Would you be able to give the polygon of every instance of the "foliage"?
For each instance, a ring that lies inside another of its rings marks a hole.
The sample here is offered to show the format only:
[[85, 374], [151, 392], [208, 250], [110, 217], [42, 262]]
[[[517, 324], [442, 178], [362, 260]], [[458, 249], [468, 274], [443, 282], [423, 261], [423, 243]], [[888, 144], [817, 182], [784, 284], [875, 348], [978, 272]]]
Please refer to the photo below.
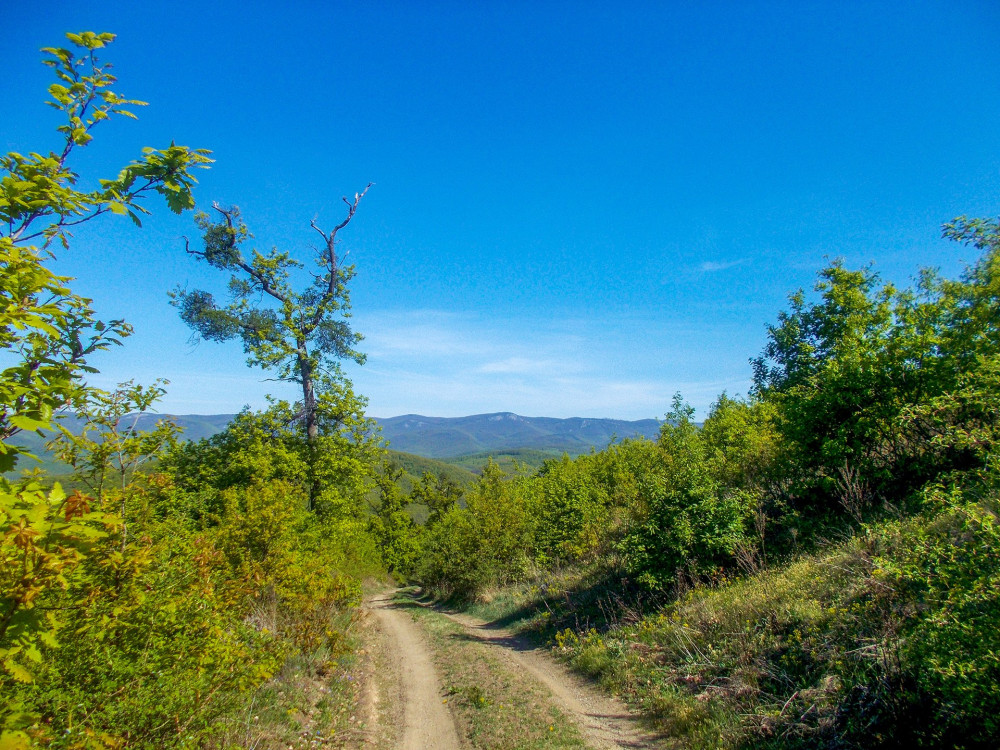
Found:
[[[225, 556], [231, 575], [238, 583], [233, 590], [239, 597], [233, 606], [242, 606], [264, 631], [277, 634], [299, 650], [308, 651], [337, 641], [341, 635], [330, 630], [330, 615], [360, 601], [360, 586], [342, 565], [341, 557], [348, 545], [346, 524], [327, 524], [307, 510], [307, 498], [302, 488], [277, 480], [245, 487], [233, 487], [223, 493], [224, 510], [218, 528], [212, 536], [220, 552]], [[355, 524], [354, 532], [361, 536], [362, 530]], [[330, 532], [340, 532], [340, 538], [330, 536]]]
[[932, 707], [933, 718], [922, 731], [922, 744], [959, 743], [1000, 736], [1000, 558], [1000, 530], [995, 493], [984, 503], [969, 502], [966, 496], [978, 494], [953, 487], [935, 486], [927, 489], [928, 504], [938, 510], [931, 522], [901, 524], [882, 532], [890, 551], [877, 559], [874, 574], [886, 582], [900, 602], [895, 608], [916, 614], [902, 623], [898, 657], [924, 707]]
[[[175, 214], [192, 207], [193, 168], [208, 166], [208, 152], [175, 145], [162, 150], [145, 149], [142, 158], [127, 165], [116, 178], [99, 180], [99, 188], [80, 190], [71, 163], [74, 152], [91, 142], [93, 129], [101, 122], [116, 116], [135, 117], [126, 107], [143, 105], [110, 90], [116, 79], [96, 56], [115, 36], [88, 32], [66, 35], [74, 49], [45, 48], [46, 62], [58, 80], [49, 87], [50, 105], [63, 114], [65, 123], [57, 127], [62, 143], [57, 152], [21, 154], [13, 152], [0, 156], [0, 307], [0, 344], [13, 361], [0, 374], [0, 436], [5, 441], [20, 430], [36, 430], [48, 427], [54, 410], [84, 394], [81, 375], [91, 370], [86, 359], [95, 352], [121, 342], [132, 330], [124, 321], [98, 322], [87, 299], [74, 294], [66, 285], [68, 279], [55, 275], [44, 264], [55, 242], [68, 247], [71, 228], [108, 213], [129, 215], [137, 225], [148, 210], [142, 201], [151, 193], [159, 193]], [[11, 469], [18, 449], [5, 442], [0, 450], [0, 469]]]
[[778, 410], [775, 403], [757, 400], [749, 402], [731, 398], [723, 393], [713, 405], [700, 433], [705, 445], [705, 459], [711, 466], [711, 472], [716, 479], [727, 486], [773, 493], [779, 492], [776, 461], [781, 452], [780, 438], [777, 428]]
[[421, 553], [416, 524], [405, 510], [411, 499], [404, 496], [398, 482], [402, 472], [385, 465], [378, 476], [376, 498], [372, 512], [368, 520], [368, 528], [379, 547], [386, 569], [403, 580], [413, 572]]
[[124, 490], [130, 477], [141, 467], [176, 443], [178, 429], [171, 421], [159, 420], [152, 431], [136, 431], [137, 422], [165, 392], [166, 382], [161, 380], [148, 388], [131, 382], [121, 383], [112, 393], [90, 388], [77, 402], [74, 416], [84, 424], [79, 434], [75, 434], [57, 422], [60, 432], [51, 443], [59, 460], [72, 467], [74, 478], [83, 483], [90, 493], [100, 501], [108, 489]]
[[837, 498], [836, 481], [858, 474], [866, 481], [856, 503], [867, 507], [899, 477], [895, 473], [897, 457], [902, 448], [897, 427], [899, 408], [920, 384], [910, 379], [893, 377], [906, 366], [907, 344], [898, 338], [908, 332], [896, 325], [900, 299], [894, 287], [880, 285], [879, 276], [869, 269], [850, 271], [837, 262], [820, 272], [816, 288], [820, 301], [809, 304], [801, 290], [790, 297], [791, 311], [779, 314], [779, 324], [769, 328], [769, 341], [762, 356], [754, 362], [757, 391], [777, 401], [781, 410], [781, 425], [788, 460], [798, 473], [793, 476], [812, 511], [840, 512], [836, 505], [831, 508], [825, 504]]
[[420, 582], [441, 594], [469, 598], [491, 586], [518, 580], [529, 571], [534, 544], [534, 511], [537, 504], [537, 485], [527, 478], [508, 478], [496, 464], [489, 462], [477, 484], [467, 492], [465, 508], [452, 507], [429, 529], [424, 542], [424, 554], [415, 576]]
[[[286, 252], [273, 249], [266, 254], [254, 249], [247, 258], [240, 247], [251, 237], [236, 207], [226, 209], [212, 205], [222, 219], [214, 224], [206, 213], [199, 213], [195, 219], [203, 234], [203, 250], [187, 250], [220, 271], [230, 273], [228, 287], [233, 301], [220, 307], [210, 292], [178, 288], [171, 294], [172, 302], [180, 311], [181, 318], [203, 338], [214, 341], [239, 340], [248, 356], [248, 365], [275, 371], [278, 379], [299, 384], [303, 397], [292, 419], [300, 423], [307, 440], [309, 469], [314, 470], [323, 453], [317, 442], [319, 435], [342, 430], [341, 409], [350, 413], [353, 403], [343, 399], [350, 386], [339, 370], [339, 361], [346, 358], [362, 364], [365, 356], [355, 349], [362, 337], [349, 326], [350, 308], [348, 284], [354, 273], [353, 266], [342, 266], [336, 251], [337, 233], [350, 222], [370, 185], [351, 202], [346, 199], [347, 216], [327, 234], [314, 223], [310, 224], [323, 238], [323, 246], [315, 260], [321, 272], [312, 274], [312, 282], [301, 291], [296, 291], [294, 273], [303, 266]], [[310, 504], [316, 501], [324, 480], [318, 473], [310, 478], [309, 493]]]
[[769, 341], [762, 356], [755, 361], [755, 385], [760, 396], [776, 405], [785, 472], [795, 504], [808, 514], [832, 518], [845, 516], [857, 522], [889, 503], [905, 502], [916, 490], [944, 472], [981, 467], [990, 447], [996, 407], [989, 400], [1000, 344], [993, 322], [999, 314], [997, 289], [1000, 284], [1000, 237], [996, 221], [961, 218], [945, 226], [945, 238], [974, 244], [984, 255], [957, 280], [942, 279], [934, 271], [922, 271], [916, 289], [900, 291], [881, 283], [872, 270], [848, 271], [839, 261], [821, 272], [816, 287], [820, 299], [810, 304], [801, 291], [791, 296], [791, 311], [779, 314], [779, 324], [769, 329]]
[[[51, 747], [157, 747], [202, 745], [220, 732], [220, 723], [293, 654], [324, 654], [329, 661], [344, 651], [344, 616], [360, 599], [357, 576], [380, 573], [379, 555], [358, 511], [374, 470], [369, 465], [382, 449], [363, 416], [363, 405], [348, 384], [332, 378], [316, 402], [328, 453], [316, 460], [289, 426], [294, 408], [280, 401], [265, 415], [245, 415], [217, 443], [179, 449], [173, 427], [162, 422], [149, 432], [136, 431], [136, 415], [149, 410], [164, 391], [160, 382], [148, 388], [127, 383], [108, 393], [83, 384], [89, 355], [119, 341], [131, 331], [122, 321], [96, 322], [89, 303], [44, 266], [54, 242], [67, 246], [71, 227], [106, 213], [127, 214], [138, 224], [146, 194], [160, 193], [174, 212], [191, 207], [192, 168], [207, 164], [206, 153], [177, 146], [161, 151], [152, 150], [94, 191], [80, 191], [68, 160], [73, 151], [89, 142], [94, 125], [133, 104], [108, 89], [114, 79], [94, 55], [114, 37], [86, 33], [67, 35], [83, 56], [60, 49], [47, 50], [59, 81], [50, 88], [54, 106], [66, 115], [61, 154], [3, 157], [0, 208], [5, 228], [0, 236], [0, 328], [11, 365], [0, 376], [0, 431], [6, 440], [20, 430], [52, 430], [54, 410], [67, 405], [85, 423], [80, 436], [63, 429], [54, 443], [89, 492], [44, 491], [36, 475], [0, 486], [0, 724], [0, 743], [9, 748], [39, 743]], [[308, 482], [315, 477], [326, 483], [313, 512], [306, 510]], [[19, 450], [4, 443], [4, 468], [12, 466]], [[167, 449], [162, 465], [169, 473], [148, 473]]]
[[496, 450], [438, 459], [448, 464], [480, 476], [484, 468], [490, 461], [496, 464], [508, 474], [526, 476], [535, 472], [548, 460], [557, 458], [561, 455], [559, 451], [524, 448]]
[[994, 495], [982, 504], [953, 489], [930, 489], [927, 505], [937, 509], [905, 521], [880, 522], [847, 541], [769, 571], [693, 589], [660, 610], [600, 633], [564, 631], [556, 639], [557, 651], [582, 670], [638, 703], [666, 731], [688, 747], [990, 747], [999, 735], [996, 720], [1000, 699], [997, 654], [1000, 617], [996, 594], [999, 559]]
[[[145, 149], [142, 158], [127, 165], [115, 179], [100, 180], [98, 189], [80, 190], [70, 161], [76, 150], [87, 145], [97, 124], [116, 115], [133, 116], [125, 107], [142, 104], [111, 91], [115, 79], [96, 54], [114, 39], [112, 34], [67, 34], [74, 49], [46, 48], [46, 64], [52, 68], [58, 81], [50, 86], [51, 105], [65, 116], [58, 130], [62, 144], [58, 152], [21, 154], [12, 152], [0, 158], [0, 339], [10, 363], [0, 374], [0, 435], [5, 441], [20, 431], [50, 429], [56, 408], [82, 402], [89, 392], [81, 377], [92, 370], [86, 359], [95, 352], [120, 342], [131, 330], [123, 321], [97, 322], [89, 300], [72, 293], [66, 280], [45, 267], [54, 242], [68, 248], [71, 228], [107, 213], [128, 214], [138, 225], [147, 194], [159, 193], [176, 213], [192, 206], [193, 169], [208, 165], [207, 152], [174, 145], [164, 150]], [[59, 632], [70, 632], [80, 606], [66, 592], [93, 593], [92, 567], [110, 542], [109, 533], [120, 527], [120, 519], [79, 491], [67, 496], [57, 484], [47, 495], [33, 478], [12, 487], [5, 481], [0, 489], [0, 578], [3, 582], [0, 622], [0, 692], [41, 689], [43, 676], [70, 653]], [[0, 719], [5, 741], [24, 741], [23, 729], [37, 721], [38, 713], [16, 699], [0, 707]], [[5, 442], [0, 449], [0, 464], [5, 471], [13, 467], [20, 449]]]
[[29, 683], [35, 679], [33, 664], [41, 664], [44, 649], [58, 647], [57, 633], [67, 624], [57, 609], [41, 605], [67, 588], [79, 571], [80, 564], [96, 543], [118, 524], [117, 518], [90, 507], [91, 499], [76, 492], [68, 498], [57, 484], [47, 495], [33, 479], [13, 488], [0, 490], [0, 522], [5, 530], [0, 547], [0, 651], [0, 686], [9, 685], [13, 681]]
[[536, 560], [541, 564], [579, 560], [599, 550], [602, 534], [608, 522], [605, 493], [586, 460], [571, 461], [565, 454], [560, 460], [548, 460], [538, 472], [541, 496], [537, 512], [537, 528], [535, 536]]
[[375, 485], [379, 466], [384, 456], [384, 448], [370, 420], [364, 416], [364, 400], [355, 395], [349, 383], [344, 381], [330, 385], [318, 399], [318, 419], [325, 429], [312, 446], [297, 427], [298, 407], [285, 401], [273, 401], [269, 409], [259, 412], [244, 410], [221, 432], [205, 440], [179, 444], [164, 460], [164, 468], [172, 474], [180, 489], [203, 498], [199, 502], [209, 514], [216, 509], [218, 493], [231, 487], [245, 487], [255, 483], [277, 480], [293, 483], [310, 496], [314, 482], [319, 482], [321, 489], [309, 505], [319, 515], [332, 518], [359, 517], [363, 514], [363, 499]]
[[27, 709], [34, 720], [29, 732], [58, 746], [123, 743], [133, 746], [160, 747], [183, 743], [185, 737], [208, 729], [237, 699], [239, 694], [264, 680], [279, 667], [285, 648], [271, 637], [235, 619], [226, 598], [217, 594], [226, 580], [218, 555], [208, 541], [185, 532], [174, 524], [146, 526], [122, 548], [118, 534], [108, 535], [90, 552], [65, 592], [46, 603], [67, 612], [66, 637], [60, 639], [60, 648], [41, 664], [32, 684], [10, 686], [9, 696]]
[[[60, 641], [22, 687], [10, 682], [8, 691], [23, 708], [21, 721], [39, 736], [71, 743], [92, 736], [139, 746], [184, 745], [187, 738], [208, 737], [218, 729], [219, 718], [241, 705], [242, 696], [276, 673], [287, 655], [322, 651], [335, 656], [344, 649], [343, 633], [331, 625], [361, 599], [357, 576], [379, 572], [379, 555], [360, 518], [324, 517], [308, 511], [304, 485], [272, 477], [193, 496], [173, 483], [169, 475], [132, 475], [124, 488], [106, 491], [101, 500], [79, 496], [64, 503], [66, 516], [77, 525], [90, 525], [90, 544], [60, 588], [46, 591], [45, 610], [65, 613], [46, 633], [41, 624], [28, 622], [32, 635], [51, 647]], [[9, 653], [15, 672], [23, 658], [37, 659], [39, 654], [15, 642]], [[80, 445], [76, 446], [83, 466], [95, 465]], [[150, 435], [134, 434], [137, 444], [149, 443]], [[53, 523], [52, 540], [67, 532]], [[125, 695], [110, 703], [104, 697], [126, 691]], [[213, 496], [212, 510], [197, 503]], [[61, 632], [74, 634], [63, 644]]]
[[426, 473], [445, 479], [450, 483], [460, 487], [464, 487], [476, 481], [477, 475], [446, 462], [417, 455], [392, 450], [391, 444], [386, 456], [392, 468], [401, 469], [405, 472], [401, 485], [405, 491], [410, 492], [419, 479]]
[[463, 488], [444, 473], [437, 475], [425, 470], [419, 481], [413, 485], [409, 502], [422, 504], [428, 508], [428, 517], [425, 525], [429, 527], [435, 525], [445, 515], [456, 506], [463, 496]]
[[693, 410], [678, 394], [663, 426], [659, 443], [662, 454], [661, 465], [641, 479], [639, 490], [642, 506], [619, 545], [627, 570], [651, 587], [660, 587], [675, 580], [678, 575], [701, 575], [713, 573], [732, 561], [737, 546], [745, 540], [749, 520], [755, 509], [757, 498], [752, 492], [738, 487], [727, 487], [712, 473], [706, 452], [705, 438], [692, 421]]

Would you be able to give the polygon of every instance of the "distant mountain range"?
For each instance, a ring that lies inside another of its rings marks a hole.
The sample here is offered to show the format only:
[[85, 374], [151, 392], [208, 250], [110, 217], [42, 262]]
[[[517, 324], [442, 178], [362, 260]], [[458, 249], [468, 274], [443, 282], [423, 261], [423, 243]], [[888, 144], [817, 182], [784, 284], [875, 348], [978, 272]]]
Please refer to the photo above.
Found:
[[432, 458], [451, 458], [470, 454], [529, 448], [558, 453], [580, 454], [593, 448], [603, 449], [615, 438], [622, 439], [641, 436], [654, 439], [659, 434], [660, 422], [654, 419], [631, 421], [610, 419], [525, 417], [507, 412], [452, 418], [430, 417], [418, 415], [407, 415], [377, 420], [392, 449]]
[[[636, 437], [656, 438], [662, 422], [652, 419], [633, 421], [610, 419], [526, 417], [507, 412], [451, 418], [408, 415], [376, 420], [392, 450], [435, 459], [449, 459], [462, 456], [531, 449], [549, 454], [567, 453], [575, 455], [606, 447], [612, 440]], [[157, 419], [171, 418], [183, 429], [182, 437], [191, 440], [206, 438], [224, 429], [235, 415], [174, 415], [142, 414], [135, 422], [136, 429], [150, 429]], [[20, 433], [11, 441], [43, 454], [43, 439], [33, 433]], [[63, 423], [72, 430], [75, 420], [68, 419]]]

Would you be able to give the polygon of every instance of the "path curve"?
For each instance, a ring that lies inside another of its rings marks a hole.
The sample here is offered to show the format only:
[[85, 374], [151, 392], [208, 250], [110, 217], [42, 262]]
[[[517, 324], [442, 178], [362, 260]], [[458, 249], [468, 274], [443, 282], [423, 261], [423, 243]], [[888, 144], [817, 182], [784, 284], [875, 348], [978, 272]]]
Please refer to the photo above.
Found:
[[403, 730], [399, 750], [459, 750], [461, 746], [453, 719], [443, 700], [432, 659], [421, 632], [406, 611], [394, 607], [392, 601], [393, 591], [368, 599], [368, 608], [378, 619], [387, 633], [395, 642], [395, 652], [400, 675], [403, 699]]
[[465, 628], [471, 637], [495, 647], [508, 661], [530, 673], [550, 691], [556, 702], [578, 725], [589, 745], [601, 750], [652, 748], [657, 746], [656, 737], [642, 729], [637, 718], [619, 701], [604, 693], [557, 661], [544, 649], [537, 647], [527, 639], [503, 628], [465, 614], [441, 612]]

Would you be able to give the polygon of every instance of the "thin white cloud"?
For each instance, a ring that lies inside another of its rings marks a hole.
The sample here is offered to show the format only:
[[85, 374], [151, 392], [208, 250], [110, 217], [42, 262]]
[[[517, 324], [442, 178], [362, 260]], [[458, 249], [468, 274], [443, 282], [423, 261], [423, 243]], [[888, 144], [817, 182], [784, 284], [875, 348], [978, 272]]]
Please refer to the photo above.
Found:
[[[354, 383], [356, 392], [367, 397], [369, 414], [385, 417], [408, 413], [443, 416], [509, 411], [528, 416], [646, 418], [663, 417], [678, 390], [703, 415], [721, 392], [746, 393], [749, 383], [749, 367], [730, 370], [717, 354], [730, 345], [726, 335], [692, 325], [638, 315], [596, 315], [592, 318], [525, 315], [519, 318], [422, 310], [418, 311], [375, 311], [354, 317], [356, 329], [367, 334], [361, 348], [369, 355], [365, 367], [345, 363], [345, 370]], [[175, 413], [219, 413], [236, 411], [246, 403], [262, 408], [265, 392], [294, 400], [299, 394], [294, 385], [266, 381], [267, 373], [249, 369], [236, 378], [216, 367], [223, 360], [243, 359], [237, 348], [205, 347], [169, 367], [157, 370], [174, 381], [159, 409]], [[149, 368], [138, 364], [132, 371], [140, 381]]]
[[515, 356], [500, 360], [490, 361], [483, 364], [476, 368], [477, 372], [488, 374], [533, 375], [552, 375], [556, 373], [565, 373], [577, 371], [581, 368], [577, 362], [551, 359], [535, 359], [528, 357]]
[[581, 372], [569, 375], [555, 371], [527, 373], [477, 369], [446, 368], [436, 373], [402, 369], [358, 372], [358, 389], [370, 397], [370, 413], [383, 417], [406, 413], [415, 413], [437, 416], [453, 416], [500, 411], [511, 411], [525, 416], [645, 418], [661, 418], [669, 408], [674, 394], [678, 391], [703, 415], [724, 389], [733, 394], [746, 391], [748, 383], [742, 379], [700, 381], [665, 377], [658, 379], [618, 377], [602, 372]]
[[738, 260], [720, 262], [712, 261], [706, 261], [700, 264], [699, 270], [703, 272], [715, 272], [725, 270], [742, 265], [746, 263], [746, 259], [736, 259]]
[[465, 316], [435, 311], [415, 311], [403, 313], [385, 313], [365, 316], [361, 324], [355, 321], [356, 326], [365, 333], [363, 348], [371, 357], [396, 355], [422, 357], [459, 356], [487, 356], [497, 351], [496, 345], [481, 337], [472, 320]]

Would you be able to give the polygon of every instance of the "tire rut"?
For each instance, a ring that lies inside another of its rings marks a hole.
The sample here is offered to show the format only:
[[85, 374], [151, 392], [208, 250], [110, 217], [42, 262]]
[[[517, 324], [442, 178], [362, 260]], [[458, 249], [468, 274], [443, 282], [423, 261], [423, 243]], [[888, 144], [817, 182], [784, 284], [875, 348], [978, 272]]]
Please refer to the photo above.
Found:
[[395, 659], [401, 683], [403, 710], [403, 726], [397, 746], [400, 750], [458, 750], [462, 747], [453, 718], [442, 700], [442, 693], [430, 653], [423, 636], [406, 611], [395, 608], [391, 600], [393, 592], [369, 598], [367, 607], [379, 621], [395, 644]]
[[462, 626], [471, 637], [498, 649], [507, 660], [529, 673], [549, 690], [559, 707], [576, 722], [591, 747], [601, 750], [652, 748], [658, 747], [657, 737], [643, 730], [638, 718], [619, 701], [605, 694], [558, 662], [545, 650], [534, 645], [529, 640], [501, 627], [496, 626], [468, 615], [438, 611], [445, 616]]

